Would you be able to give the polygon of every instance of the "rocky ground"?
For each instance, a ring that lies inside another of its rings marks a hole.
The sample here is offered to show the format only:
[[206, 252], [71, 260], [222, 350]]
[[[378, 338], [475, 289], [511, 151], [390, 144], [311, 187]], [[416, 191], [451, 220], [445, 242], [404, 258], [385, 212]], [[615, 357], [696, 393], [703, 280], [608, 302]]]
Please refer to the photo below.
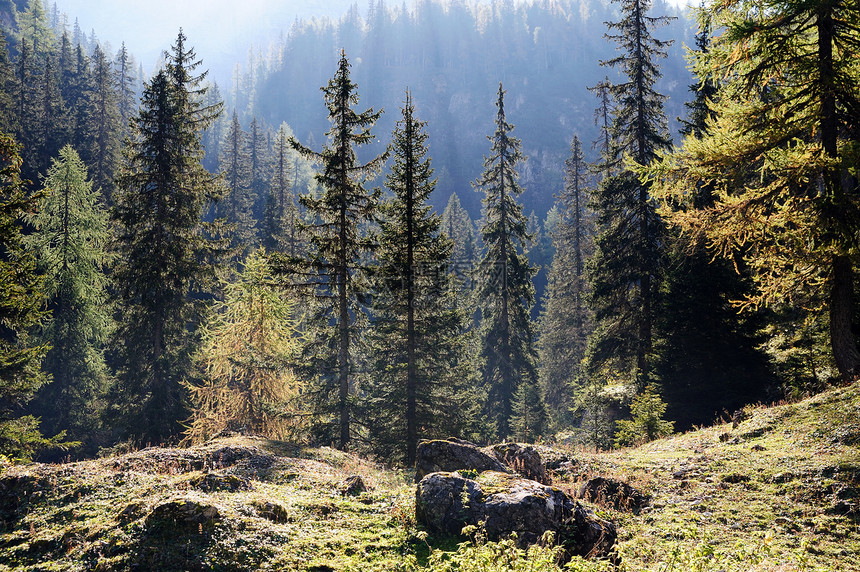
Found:
[[[430, 533], [415, 521], [415, 471], [393, 471], [329, 448], [306, 448], [239, 435], [189, 449], [154, 448], [92, 461], [51, 465], [37, 464], [0, 467], [0, 570], [298, 570], [322, 572], [348, 570], [511, 570], [552, 571], [557, 551], [539, 546], [527, 553], [513, 542], [487, 540], [479, 527], [471, 526], [465, 539]], [[613, 522], [619, 536], [613, 560], [586, 560], [574, 555], [567, 570], [720, 570], [727, 571], [860, 570], [860, 383], [792, 404], [746, 408], [744, 418], [633, 448], [603, 454], [536, 446], [549, 470], [545, 473], [520, 465], [520, 469], [551, 485], [551, 496], [565, 492], [598, 518]], [[488, 477], [471, 469], [458, 475], [488, 486]], [[511, 448], [490, 451], [504, 462]]]

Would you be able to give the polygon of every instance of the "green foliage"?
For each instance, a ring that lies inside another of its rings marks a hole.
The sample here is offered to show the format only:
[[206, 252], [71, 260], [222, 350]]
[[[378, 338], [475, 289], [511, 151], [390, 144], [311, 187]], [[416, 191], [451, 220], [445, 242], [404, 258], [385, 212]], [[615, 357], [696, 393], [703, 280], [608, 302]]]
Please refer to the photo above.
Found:
[[122, 310], [114, 341], [120, 386], [114, 399], [116, 422], [125, 424], [129, 435], [158, 442], [179, 434], [181, 420], [186, 417], [180, 382], [190, 377], [193, 354], [198, 343], [192, 326], [200, 321], [201, 300], [214, 286], [214, 265], [224, 246], [207, 238], [200, 217], [210, 201], [220, 195], [221, 189], [216, 179], [202, 168], [201, 130], [217, 115], [221, 106], [205, 107], [201, 101], [206, 90], [198, 85], [205, 75], [191, 75], [199, 63], [193, 50], [187, 50], [181, 31], [169, 56], [167, 68], [157, 73], [145, 87], [140, 111], [135, 121], [118, 186], [119, 191], [113, 213], [119, 229], [117, 241], [119, 264], [115, 276]]
[[295, 199], [301, 184], [307, 185], [312, 177], [309, 162], [295, 151], [288, 143], [293, 133], [287, 124], [283, 123], [276, 132], [272, 153], [272, 175], [270, 179], [268, 193], [259, 227], [261, 244], [270, 252], [281, 252], [293, 258], [298, 257], [303, 251], [306, 240], [300, 229], [303, 221]]
[[[749, 268], [757, 289], [748, 295], [741, 306], [752, 309], [786, 304], [829, 313], [830, 345], [841, 376], [852, 379], [860, 369], [860, 355], [851, 323], [854, 313], [853, 290], [858, 212], [857, 150], [860, 98], [856, 89], [858, 72], [853, 54], [860, 48], [857, 2], [803, 2], [776, 0], [764, 2], [712, 2], [701, 13], [702, 21], [728, 32], [714, 38], [708, 51], [695, 53], [694, 66], [700, 81], [720, 81], [719, 98], [709, 106], [713, 115], [704, 134], [686, 136], [682, 147], [664, 156], [649, 170], [656, 196], [667, 200], [666, 216], [684, 232], [704, 239], [718, 253], [729, 258], [742, 257]], [[696, 187], [713, 186], [714, 206], [691, 205]]]
[[21, 228], [23, 215], [34, 210], [39, 204], [40, 196], [26, 196], [20, 176], [21, 162], [18, 145], [8, 135], [0, 133], [0, 454], [25, 457], [46, 444], [37, 429], [37, 421], [30, 417], [20, 418], [21, 408], [49, 378], [39, 367], [49, 347], [30, 338], [29, 332], [44, 316], [44, 285], [42, 277], [38, 275], [33, 254], [23, 249]]
[[667, 405], [662, 399], [654, 385], [650, 385], [634, 397], [631, 406], [631, 413], [632, 419], [628, 420], [624, 419], [616, 421], [617, 431], [615, 441], [617, 446], [636, 445], [649, 442], [671, 434], [674, 429], [674, 422], [665, 420], [664, 417]]
[[453, 243], [440, 232], [440, 217], [432, 212], [427, 202], [435, 187], [430, 159], [427, 155], [426, 125], [415, 116], [411, 94], [407, 91], [401, 119], [393, 135], [393, 163], [385, 184], [393, 196], [380, 206], [378, 247], [375, 252], [379, 262], [373, 270], [374, 294], [372, 306], [374, 321], [367, 335], [372, 358], [365, 405], [374, 449], [386, 458], [405, 462], [406, 466], [413, 465], [419, 439], [461, 434], [468, 420], [468, 401], [474, 397], [468, 386], [469, 374], [466, 370], [465, 317], [457, 307], [448, 266]]
[[[523, 159], [519, 140], [511, 136], [513, 126], [505, 120], [504, 91], [500, 83], [497, 102], [496, 131], [488, 139], [492, 142], [490, 155], [485, 158], [483, 173], [473, 185], [476, 190], [484, 193], [485, 219], [481, 232], [487, 251], [476, 269], [477, 295], [481, 313], [479, 363], [481, 381], [487, 393], [486, 414], [495, 425], [498, 439], [511, 436], [511, 420], [514, 399], [520, 384], [537, 384], [532, 328], [529, 311], [534, 301], [533, 269], [523, 251], [528, 237], [526, 230], [527, 221], [516, 198], [521, 192], [516, 167]], [[532, 426], [531, 432], [541, 434], [545, 428]]]
[[580, 376], [580, 369], [585, 352], [591, 317], [586, 302], [584, 263], [591, 250], [592, 231], [591, 218], [586, 209], [588, 195], [585, 165], [581, 143], [575, 135], [571, 143], [571, 154], [566, 163], [565, 187], [558, 197], [556, 211], [557, 220], [553, 226], [552, 235], [555, 253], [550, 270], [544, 309], [539, 322], [539, 375], [542, 394], [550, 415], [553, 427], [558, 430], [571, 425], [571, 388]]
[[204, 442], [225, 430], [244, 430], [269, 438], [295, 442], [303, 439], [308, 412], [301, 396], [305, 385], [293, 373], [289, 364], [300, 352], [296, 302], [285, 296], [272, 277], [263, 250], [251, 252], [235, 282], [223, 285], [224, 300], [213, 305], [209, 319], [202, 329], [202, 343], [197, 359], [202, 370], [200, 383], [184, 383], [190, 394], [192, 414], [186, 430], [187, 440], [194, 444]]
[[237, 113], [234, 111], [233, 116], [220, 147], [221, 153], [219, 164], [226, 188], [226, 196], [216, 205], [216, 214], [233, 227], [232, 238], [233, 246], [243, 251], [250, 248], [255, 223], [252, 210], [254, 198], [251, 192], [251, 166], [248, 145], [248, 136], [240, 125]]
[[105, 272], [109, 259], [107, 248], [109, 239], [108, 214], [99, 201], [99, 194], [88, 177], [87, 169], [74, 149], [67, 145], [53, 161], [44, 180], [45, 196], [40, 211], [26, 218], [36, 231], [26, 238], [25, 244], [37, 261], [38, 267], [45, 275], [45, 291], [52, 316], [43, 323], [39, 338], [44, 344], [51, 346], [42, 368], [53, 377], [53, 382], [42, 389], [34, 403], [34, 408], [42, 417], [44, 425], [50, 432], [68, 431], [69, 435], [91, 443], [98, 438], [99, 420], [109, 375], [104, 360], [103, 351], [111, 323], [110, 309], [107, 303], [107, 279]]
[[612, 168], [594, 192], [592, 207], [597, 214], [595, 252], [589, 263], [589, 280], [595, 325], [589, 340], [588, 365], [590, 373], [609, 366], [628, 376], [642, 387], [652, 374], [653, 331], [659, 283], [663, 225], [650, 198], [649, 185], [643, 183], [622, 164], [625, 157], [639, 164], [648, 164], [669, 142], [663, 108], [664, 96], [656, 91], [655, 86], [660, 74], [656, 59], [665, 57], [668, 43], [651, 36], [651, 29], [668, 21], [666, 17], [647, 16], [649, 0], [620, 0], [621, 21], [607, 23], [610, 31], [607, 38], [617, 43], [622, 54], [600, 64], [621, 69], [625, 81], [606, 87], [614, 102], [612, 125], [608, 132], [611, 137], [611, 147], [605, 161]]
[[318, 161], [323, 169], [315, 177], [322, 190], [321, 195], [305, 194], [299, 199], [314, 221], [301, 227], [309, 235], [308, 256], [305, 260], [288, 260], [300, 283], [309, 289], [308, 340], [303, 358], [304, 373], [317, 379], [310, 391], [317, 407], [317, 434], [325, 442], [337, 441], [344, 449], [351, 440], [351, 420], [355, 386], [353, 375], [356, 330], [362, 315], [362, 307], [367, 291], [363, 260], [373, 244], [362, 233], [362, 225], [373, 219], [381, 191], [366, 191], [364, 184], [378, 171], [387, 155], [378, 156], [364, 165], [357, 159], [356, 148], [370, 143], [374, 137], [370, 130], [381, 114], [371, 109], [358, 113], [353, 108], [360, 98], [350, 77], [350, 64], [343, 51], [335, 75], [322, 90], [331, 125], [327, 143], [318, 154], [292, 138], [289, 143], [305, 157]]

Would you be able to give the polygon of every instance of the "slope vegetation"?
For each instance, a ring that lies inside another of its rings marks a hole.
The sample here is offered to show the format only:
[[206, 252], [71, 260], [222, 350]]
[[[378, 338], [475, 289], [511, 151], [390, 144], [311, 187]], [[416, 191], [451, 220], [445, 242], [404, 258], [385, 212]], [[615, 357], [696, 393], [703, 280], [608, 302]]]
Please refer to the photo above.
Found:
[[[359, 458], [327, 448], [305, 448], [238, 435], [189, 449], [152, 448], [91, 461], [62, 464], [4, 465], [0, 472], [0, 570], [301, 570], [321, 572], [339, 570], [555, 570], [550, 549], [537, 548], [526, 555], [509, 543], [483, 543], [479, 530], [458, 547], [455, 540], [429, 538], [414, 524], [414, 488], [410, 473], [387, 470]], [[860, 570], [860, 384], [856, 383], [801, 402], [770, 407], [747, 407], [743, 419], [675, 436], [637, 448], [602, 454], [543, 448], [548, 464], [555, 469], [555, 485], [574, 494], [584, 480], [597, 475], [626, 481], [650, 498], [642, 510], [628, 511], [597, 498], [597, 513], [618, 523], [620, 570], [773, 570]], [[614, 569], [609, 562], [572, 561], [567, 569], [589, 571]]]

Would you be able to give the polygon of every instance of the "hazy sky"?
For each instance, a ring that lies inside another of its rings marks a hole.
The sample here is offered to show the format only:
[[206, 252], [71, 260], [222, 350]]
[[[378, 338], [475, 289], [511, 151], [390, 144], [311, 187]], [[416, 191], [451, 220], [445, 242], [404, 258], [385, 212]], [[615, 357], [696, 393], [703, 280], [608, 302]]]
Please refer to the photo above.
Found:
[[[287, 32], [296, 16], [305, 18], [314, 15], [340, 16], [356, 0], [73, 0], [55, 0], [59, 9], [70, 16], [70, 27], [77, 17], [83, 32], [89, 34], [92, 28], [100, 40], [109, 42], [113, 50], [117, 50], [123, 41], [148, 72], [152, 70], [161, 52], [169, 47], [175, 39], [181, 26], [206, 67], [223, 66], [212, 70], [215, 75], [226, 80], [234, 62], [244, 63], [250, 44], [266, 45], [282, 31]], [[357, 0], [363, 12], [367, 8], [368, 0]], [[683, 3], [687, 0], [667, 0], [674, 4]]]

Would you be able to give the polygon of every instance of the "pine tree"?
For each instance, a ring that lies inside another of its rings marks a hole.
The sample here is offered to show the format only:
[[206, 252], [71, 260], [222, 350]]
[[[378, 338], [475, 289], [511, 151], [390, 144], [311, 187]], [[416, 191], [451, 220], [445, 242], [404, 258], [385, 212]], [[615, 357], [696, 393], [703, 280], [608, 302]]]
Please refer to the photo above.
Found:
[[109, 236], [108, 215], [99, 203], [99, 194], [88, 179], [86, 168], [74, 149], [67, 145], [53, 161], [44, 180], [45, 198], [39, 212], [26, 218], [36, 231], [26, 238], [26, 245], [36, 258], [38, 267], [45, 275], [45, 292], [52, 317], [45, 321], [40, 336], [41, 342], [50, 347], [42, 369], [53, 377], [53, 382], [41, 389], [31, 408], [41, 416], [44, 425], [51, 434], [65, 429], [71, 437], [92, 442], [99, 428], [99, 408], [106, 389], [107, 374], [103, 352], [110, 322], [106, 301], [107, 280], [105, 272], [108, 257], [106, 251]]
[[[860, 137], [860, 98], [857, 91], [858, 74], [855, 55], [860, 47], [860, 12], [849, 2], [767, 1], [751, 10], [751, 3], [739, 1], [708, 4], [713, 27], [728, 31], [714, 40], [709, 51], [695, 58], [697, 76], [723, 81], [707, 134], [686, 137], [682, 148], [664, 158], [652, 171], [660, 197], [668, 197], [685, 208], [667, 216], [683, 230], [706, 238], [717, 252], [731, 256], [740, 253], [749, 265], [758, 290], [747, 298], [746, 307], [778, 306], [784, 303], [823, 308], [829, 315], [830, 347], [841, 377], [854, 380], [860, 373], [860, 354], [851, 321], [855, 318], [854, 289], [856, 229], [859, 211], [855, 148]], [[696, 209], [684, 196], [703, 184], [714, 185], [714, 206]]]
[[[663, 226], [649, 194], [649, 185], [641, 183], [635, 174], [624, 168], [617, 168], [601, 181], [594, 194], [593, 208], [597, 214], [597, 232], [594, 255], [588, 268], [595, 327], [589, 340], [588, 367], [592, 375], [607, 368], [623, 373], [640, 388], [644, 388], [652, 374], [653, 333], [660, 268], [660, 251]], [[647, 16], [650, 0], [620, 0], [623, 20], [608, 23], [610, 33], [607, 38], [617, 42], [622, 55], [600, 64], [621, 69], [626, 81], [612, 85], [609, 90], [615, 103], [611, 132], [612, 140], [608, 164], [619, 165], [624, 156], [643, 166], [649, 164], [669, 144], [663, 107], [664, 97], [653, 88], [660, 75], [655, 59], [665, 56], [666, 42], [654, 38], [649, 29], [666, 22], [668, 18]]]
[[591, 221], [585, 209], [588, 201], [587, 169], [578, 135], [571, 141], [571, 155], [565, 162], [565, 176], [564, 189], [558, 196], [559, 220], [553, 232], [555, 253], [550, 270], [546, 296], [545, 311], [541, 317], [539, 345], [540, 365], [539, 373], [543, 398], [552, 415], [553, 425], [559, 429], [571, 423], [572, 396], [573, 384], [580, 381], [580, 371], [590, 327], [590, 314], [586, 305], [585, 260], [590, 251]]
[[[500, 83], [497, 104], [496, 131], [489, 139], [492, 143], [490, 155], [484, 160], [484, 172], [474, 184], [476, 190], [484, 192], [485, 222], [480, 231], [487, 250], [477, 269], [477, 294], [480, 301], [481, 323], [479, 356], [482, 381], [488, 395], [486, 410], [491, 421], [496, 424], [496, 436], [503, 439], [512, 435], [511, 424], [515, 397], [521, 384], [536, 384], [535, 355], [529, 311], [534, 301], [533, 271], [523, 250], [527, 240], [526, 221], [516, 197], [521, 193], [516, 166], [523, 158], [520, 149], [520, 141], [510, 135], [513, 126], [505, 120], [504, 91]], [[536, 403], [517, 403], [517, 411], [540, 406]], [[519, 395], [530, 398], [540, 395], [536, 392], [522, 391]], [[531, 427], [530, 432], [540, 434], [543, 428]]]
[[21, 161], [18, 146], [9, 135], [0, 134], [0, 455], [28, 457], [46, 443], [38, 430], [38, 420], [31, 416], [21, 416], [21, 408], [49, 378], [41, 370], [40, 366], [48, 347], [34, 342], [29, 333], [44, 315], [44, 296], [42, 279], [37, 273], [33, 255], [24, 250], [22, 244], [22, 215], [35, 209], [38, 204], [38, 196], [27, 196], [20, 178]]
[[177, 434], [180, 429], [179, 422], [185, 417], [180, 382], [190, 377], [191, 358], [197, 346], [192, 326], [199, 321], [199, 310], [191, 296], [193, 289], [199, 299], [211, 288], [214, 272], [209, 263], [218, 246], [206, 239], [200, 218], [207, 204], [221, 192], [217, 180], [203, 169], [200, 134], [216, 110], [203, 107], [200, 101], [205, 91], [197, 86], [200, 79], [191, 77], [190, 72], [199, 64], [191, 50], [186, 51], [181, 31], [166, 68], [157, 73], [145, 87], [141, 108], [135, 121], [131, 145], [127, 148], [113, 215], [119, 225], [118, 246], [120, 261], [116, 275], [120, 301], [124, 307], [116, 337], [120, 381], [129, 433], [134, 437], [161, 441]]
[[346, 54], [342, 51], [336, 74], [323, 89], [331, 127], [327, 134], [329, 142], [319, 154], [291, 139], [291, 145], [304, 156], [319, 161], [323, 171], [315, 177], [322, 188], [322, 196], [303, 195], [300, 202], [317, 220], [305, 230], [309, 236], [309, 267], [303, 272], [314, 291], [315, 303], [310, 321], [314, 327], [305, 351], [307, 369], [318, 376], [318, 389], [314, 392], [318, 406], [319, 436], [324, 440], [338, 441], [340, 448], [347, 448], [351, 440], [352, 393], [355, 386], [352, 373], [356, 330], [361, 313], [359, 306], [366, 292], [362, 280], [365, 270], [361, 261], [371, 243], [360, 235], [360, 226], [373, 218], [380, 192], [364, 190], [364, 182], [381, 167], [385, 154], [363, 164], [356, 159], [355, 147], [370, 143], [373, 139], [370, 129], [381, 114], [370, 109], [359, 113], [352, 108], [358, 101], [357, 86], [350, 80], [350, 66]]
[[432, 213], [427, 202], [435, 187], [430, 159], [427, 154], [426, 124], [415, 117], [411, 94], [407, 91], [401, 119], [397, 124], [392, 139], [394, 161], [385, 184], [394, 196], [381, 206], [379, 246], [376, 252], [380, 264], [374, 271], [375, 282], [373, 305], [375, 321], [368, 335], [372, 349], [372, 367], [367, 389], [369, 396], [367, 405], [373, 446], [382, 456], [414, 465], [418, 439], [452, 434], [463, 426], [459, 402], [465, 393], [460, 387], [464, 379], [463, 317], [454, 304], [452, 285], [446, 266], [454, 244], [440, 233], [440, 217]]

